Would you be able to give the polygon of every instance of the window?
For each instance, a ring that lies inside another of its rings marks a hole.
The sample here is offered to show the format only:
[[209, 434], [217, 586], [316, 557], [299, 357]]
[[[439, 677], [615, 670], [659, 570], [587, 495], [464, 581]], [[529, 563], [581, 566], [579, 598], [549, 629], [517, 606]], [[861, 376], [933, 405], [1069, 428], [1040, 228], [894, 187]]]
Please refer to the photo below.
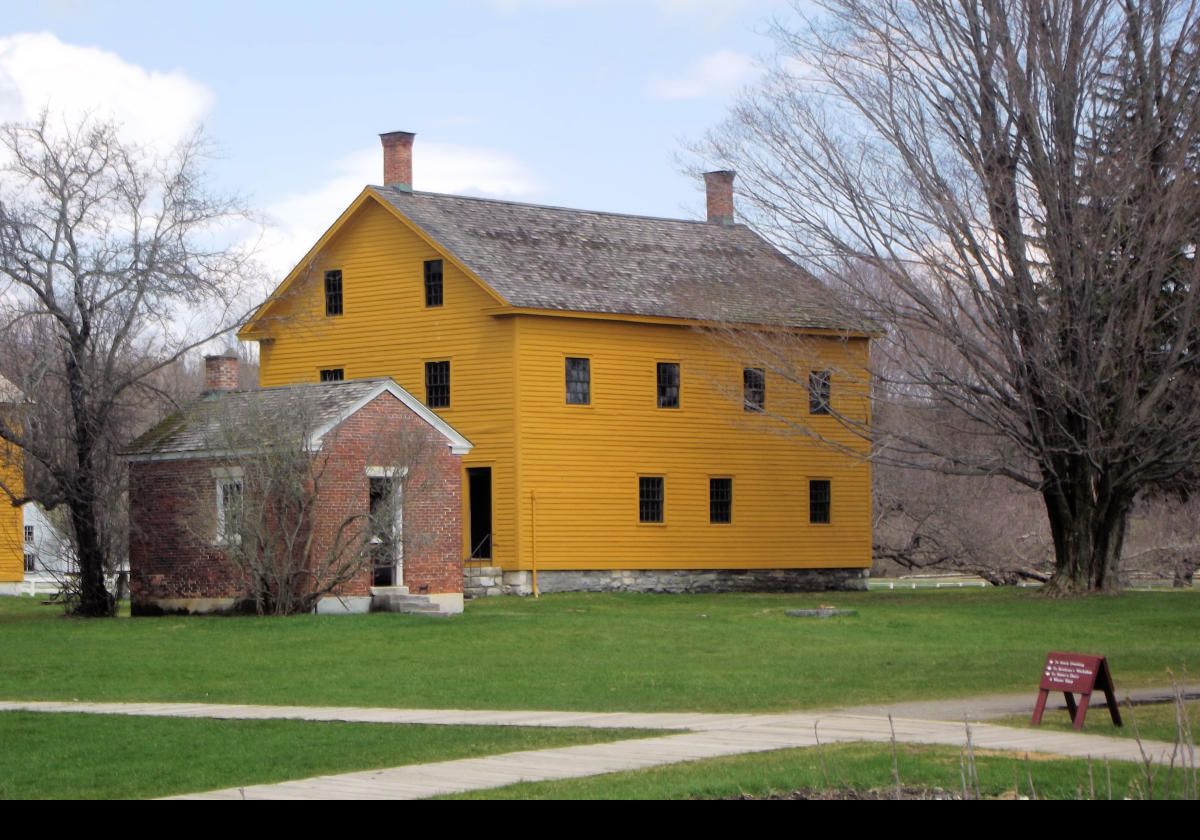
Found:
[[662, 476], [650, 477], [639, 477], [639, 521], [643, 523], [662, 523], [664, 519], [664, 480]]
[[812, 371], [809, 375], [809, 414], [830, 414], [831, 375], [830, 371]]
[[320, 369], [320, 382], [337, 382], [344, 381], [344, 369], [340, 368], [335, 369]]
[[827, 480], [809, 480], [810, 524], [828, 524], [831, 520], [831, 482]]
[[341, 270], [331, 270], [325, 272], [324, 278], [325, 292], [325, 307], [327, 316], [339, 316], [343, 314], [343, 297], [342, 274]]
[[765, 369], [747, 368], [743, 372], [743, 392], [744, 410], [748, 412], [762, 412], [765, 408]]
[[34, 526], [26, 525], [24, 528], [24, 543], [30, 544], [34, 542]]
[[445, 361], [425, 362], [426, 404], [431, 408], [448, 408], [450, 404], [450, 361]]
[[566, 379], [566, 403], [574, 405], [590, 405], [590, 360], [586, 358], [573, 358], [567, 357], [565, 371]]
[[657, 404], [659, 408], [679, 408], [680, 384], [680, 372], [678, 363], [659, 362], [657, 366]]
[[727, 524], [732, 522], [732, 478], [710, 478], [709, 482], [710, 500], [710, 523], [717, 524]]
[[36, 554], [32, 552], [24, 552], [24, 571], [29, 573], [36, 572]]
[[241, 537], [240, 533], [243, 508], [243, 483], [241, 477], [227, 477], [216, 480], [216, 543], [225, 545], [240, 543]]
[[424, 262], [424, 275], [425, 303], [426, 307], [435, 307], [443, 305], [443, 260], [430, 260]]

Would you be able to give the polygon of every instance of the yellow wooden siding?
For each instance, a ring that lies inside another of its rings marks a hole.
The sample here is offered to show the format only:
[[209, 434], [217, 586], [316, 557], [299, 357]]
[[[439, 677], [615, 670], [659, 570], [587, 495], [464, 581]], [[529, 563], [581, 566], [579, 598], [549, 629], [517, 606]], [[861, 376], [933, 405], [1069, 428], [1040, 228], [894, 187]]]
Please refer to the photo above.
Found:
[[[519, 457], [522, 546], [520, 568], [559, 569], [868, 567], [871, 559], [870, 465], [792, 431], [770, 417], [742, 410], [742, 368], [760, 365], [691, 328], [519, 315], [518, 330], [521, 434]], [[814, 339], [815, 358], [808, 367], [832, 371], [832, 400], [839, 411], [865, 418], [868, 409], [865, 380], [867, 340]], [[820, 434], [862, 453], [866, 445], [830, 417], [808, 415], [808, 389], [767, 373], [766, 410], [798, 420]], [[591, 405], [565, 404], [565, 359], [572, 355], [591, 359]], [[638, 522], [638, 476], [664, 476], [664, 523], [645, 524]], [[673, 361], [680, 363], [680, 409], [657, 409], [656, 362]], [[727, 525], [709, 523], [709, 477], [733, 478], [733, 522]], [[808, 480], [830, 479], [832, 491], [832, 522], [824, 525], [809, 524]]]
[[[425, 362], [450, 360], [451, 406], [436, 412], [475, 444], [463, 467], [491, 466], [493, 479], [494, 560], [514, 564], [517, 550], [514, 395], [512, 321], [483, 314], [497, 305], [495, 299], [448, 261], [444, 261], [444, 305], [427, 308], [424, 303], [424, 262], [443, 256], [378, 203], [369, 199], [327, 244], [307, 271], [265, 314], [272, 340], [261, 342], [260, 381], [265, 386], [317, 381], [321, 369], [343, 367], [346, 379], [388, 376], [425, 402]], [[344, 315], [325, 317], [324, 271], [342, 270]], [[469, 528], [464, 528], [464, 557], [468, 551]]]
[[[21, 582], [24, 578], [24, 554], [23, 513], [21, 509], [10, 504], [7, 498], [0, 499], [0, 582]], [[23, 494], [23, 467], [20, 451], [6, 444], [0, 444], [0, 476], [8, 488], [15, 494]]]
[[[322, 368], [343, 368], [347, 379], [387, 375], [424, 401], [424, 363], [451, 361], [451, 408], [436, 411], [475, 444], [463, 467], [490, 466], [493, 472], [493, 562], [507, 569], [732, 568], [868, 567], [871, 563], [870, 465], [805, 437], [769, 416], [789, 417], [861, 454], [866, 445], [831, 418], [808, 414], [808, 389], [767, 372], [765, 416], [742, 410], [742, 368], [759, 366], [752, 351], [734, 351], [689, 326], [513, 313], [446, 259], [443, 307], [424, 307], [423, 263], [440, 256], [428, 242], [375, 200], [367, 200], [327, 242], [307, 271], [270, 308], [261, 322], [273, 337], [261, 344], [261, 379], [263, 386], [316, 381]], [[833, 402], [840, 412], [867, 417], [866, 338], [813, 337], [802, 369], [831, 370]], [[638, 476], [664, 476], [665, 522], [651, 525], [638, 522]], [[565, 358], [579, 355], [591, 359], [591, 405], [566, 405]], [[656, 404], [656, 362], [681, 364], [681, 408], [660, 410]], [[733, 478], [732, 524], [709, 523], [710, 477]], [[832, 522], [822, 525], [809, 524], [808, 489], [813, 478], [832, 482]], [[323, 272], [335, 268], [343, 272], [344, 315], [325, 317]], [[464, 475], [463, 557], [469, 553], [469, 503]]]

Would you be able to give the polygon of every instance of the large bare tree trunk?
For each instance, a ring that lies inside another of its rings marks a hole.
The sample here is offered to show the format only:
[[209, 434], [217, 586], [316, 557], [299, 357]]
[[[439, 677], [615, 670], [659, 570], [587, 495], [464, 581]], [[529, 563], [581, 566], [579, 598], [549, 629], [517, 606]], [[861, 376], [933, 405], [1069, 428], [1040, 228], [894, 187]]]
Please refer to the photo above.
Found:
[[1091, 592], [1116, 592], [1120, 589], [1119, 563], [1133, 497], [1132, 493], [1110, 487], [1107, 478], [1077, 463], [1069, 481], [1048, 477], [1043, 495], [1055, 548], [1055, 572], [1045, 591], [1052, 596], [1067, 596]]
[[857, 430], [873, 439], [875, 460], [960, 475], [1008, 478], [1042, 495], [1054, 543], [1057, 570], [1048, 590], [1058, 595], [1118, 589], [1120, 556], [1130, 509], [1138, 494], [1187, 493], [1200, 485], [1200, 264], [1195, 250], [1200, 230], [1200, 0], [816, 0], [824, 12], [797, 29], [776, 26], [782, 52], [764, 84], [748, 95], [702, 149], [711, 168], [738, 169], [749, 219], [823, 278], [846, 287], [886, 329], [873, 348], [874, 394], [918, 421], [906, 426]]
[[[87, 119], [71, 128], [45, 114], [31, 125], [0, 124], [0, 336], [6, 373], [26, 399], [12, 417], [0, 417], [0, 441], [21, 453], [24, 481], [12, 487], [0, 480], [0, 496], [15, 506], [34, 500], [49, 509], [62, 508], [69, 514], [71, 545], [79, 568], [78, 593], [67, 604], [77, 616], [113, 616], [114, 599], [105, 586], [105, 573], [123, 561], [124, 499], [120, 449], [138, 411], [158, 404], [164, 395], [155, 381], [161, 372], [238, 321], [248, 302], [241, 295], [256, 271], [246, 250], [223, 244], [248, 217], [235, 201], [206, 193], [197, 167], [204, 153], [202, 137], [192, 137], [164, 156], [124, 142], [117, 127]], [[206, 335], [193, 335], [185, 328], [194, 319], [207, 324]]]

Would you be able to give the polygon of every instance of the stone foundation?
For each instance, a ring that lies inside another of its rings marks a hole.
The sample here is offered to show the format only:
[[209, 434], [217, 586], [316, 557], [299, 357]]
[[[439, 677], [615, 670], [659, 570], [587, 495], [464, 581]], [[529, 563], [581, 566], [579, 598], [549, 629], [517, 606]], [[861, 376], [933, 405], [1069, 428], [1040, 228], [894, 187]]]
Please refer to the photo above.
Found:
[[475, 598], [514, 593], [506, 593], [503, 589], [503, 571], [498, 567], [465, 565], [464, 570], [464, 582], [463, 587], [464, 595], [468, 598]]
[[[627, 570], [539, 571], [538, 576], [539, 593], [579, 591], [594, 592], [612, 592], [621, 591], [675, 593], [754, 592], [790, 592], [867, 590], [868, 569], [768, 569], [764, 570]], [[532, 576], [529, 571], [503, 571], [497, 567], [466, 567], [464, 578], [464, 591], [468, 597], [483, 597], [495, 595], [532, 595]]]

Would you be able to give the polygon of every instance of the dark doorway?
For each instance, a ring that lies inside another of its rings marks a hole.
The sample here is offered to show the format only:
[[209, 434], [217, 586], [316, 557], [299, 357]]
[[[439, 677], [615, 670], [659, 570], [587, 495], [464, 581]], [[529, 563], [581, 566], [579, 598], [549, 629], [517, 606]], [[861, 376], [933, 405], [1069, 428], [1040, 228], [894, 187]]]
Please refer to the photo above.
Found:
[[371, 477], [369, 481], [369, 499], [370, 547], [373, 569], [372, 586], [389, 587], [398, 585], [396, 563], [398, 551], [396, 525], [399, 520], [398, 502], [399, 496], [394, 479]]
[[490, 467], [482, 467], [467, 469], [469, 498], [470, 558], [475, 559], [490, 559], [492, 555], [492, 480]]

